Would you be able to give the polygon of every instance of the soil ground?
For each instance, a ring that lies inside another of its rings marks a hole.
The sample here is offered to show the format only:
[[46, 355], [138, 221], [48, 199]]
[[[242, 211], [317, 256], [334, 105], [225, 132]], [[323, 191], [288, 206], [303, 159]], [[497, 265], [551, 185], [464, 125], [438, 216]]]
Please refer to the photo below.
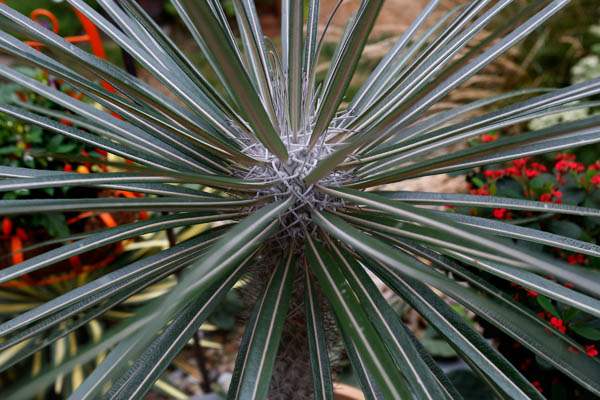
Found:
[[[386, 0], [383, 6], [379, 17], [375, 25], [374, 32], [377, 34], [399, 34], [413, 21], [427, 2], [427, 0]], [[337, 28], [342, 29], [344, 25], [355, 11], [360, 3], [360, 0], [345, 0], [340, 7], [333, 21], [333, 26]], [[338, 0], [321, 0], [321, 24], [325, 23], [338, 2]]]

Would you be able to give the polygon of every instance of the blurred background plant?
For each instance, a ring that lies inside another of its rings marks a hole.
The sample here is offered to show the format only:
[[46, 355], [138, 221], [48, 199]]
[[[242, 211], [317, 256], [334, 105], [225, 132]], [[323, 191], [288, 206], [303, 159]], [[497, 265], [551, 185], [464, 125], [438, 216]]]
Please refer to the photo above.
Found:
[[[496, 196], [582, 206], [596, 209], [600, 208], [600, 145], [580, 147], [568, 153], [552, 153], [539, 157], [518, 159], [506, 164], [490, 165], [466, 175], [470, 194], [481, 196]], [[600, 7], [595, 0], [576, 0], [564, 9], [564, 13], [544, 27], [542, 34], [528, 39], [520, 46], [517, 59], [524, 73], [506, 80], [509, 86], [524, 87], [533, 86], [558, 87], [600, 77]], [[528, 306], [541, 318], [547, 320], [553, 327], [585, 345], [586, 357], [598, 357], [600, 349], [600, 319], [584, 315], [572, 308], [558, 303], [532, 290], [516, 285], [509, 286], [500, 279], [494, 279], [497, 285], [513, 295], [513, 299]], [[600, 221], [596, 218], [581, 218], [573, 216], [553, 216], [543, 213], [524, 212], [507, 208], [490, 208], [456, 207], [456, 212], [474, 217], [490, 217], [507, 224], [525, 229], [534, 228], [596, 244], [600, 233]], [[581, 394], [573, 383], [543, 361], [495, 328], [480, 320], [486, 335], [493, 339], [499, 348], [546, 397], [554, 399], [580, 398]], [[569, 111], [549, 114], [533, 119], [526, 125], [485, 133], [475, 142], [491, 142], [526, 129], [537, 130], [569, 121], [576, 121], [599, 113], [600, 104], [594, 99], [586, 103], [575, 103]], [[567, 262], [575, 268], [600, 269], [599, 259], [564, 249], [558, 250], [542, 243], [534, 244], [516, 239], [516, 246], [533, 246]]]
[[[507, 165], [492, 165], [474, 173], [468, 178], [472, 194], [479, 196], [500, 196], [518, 199], [538, 200], [542, 202], [581, 206], [596, 209], [600, 208], [600, 160], [588, 164], [579, 161], [575, 153], [559, 153], [551, 157], [525, 158], [515, 160]], [[554, 328], [570, 336], [578, 342], [583, 343], [587, 357], [598, 357], [600, 348], [600, 319], [584, 314], [573, 308], [556, 302], [538, 292], [489, 276], [499, 287], [512, 294], [514, 300], [526, 305], [540, 318], [549, 322]], [[527, 229], [541, 229], [548, 233], [547, 240], [552, 242], [552, 233], [595, 244], [600, 234], [600, 219], [564, 215], [557, 216], [541, 212], [525, 212], [508, 208], [483, 209], [464, 206], [456, 208], [456, 212], [468, 215], [472, 218], [489, 217], [499, 221], [493, 228], [500, 229], [509, 224], [527, 234]], [[501, 351], [547, 396], [554, 399], [577, 398], [578, 388], [554, 369], [495, 328], [482, 322], [487, 335], [493, 338]], [[515, 246], [533, 247], [565, 261], [574, 268], [600, 270], [600, 261], [596, 258], [564, 249], [559, 249], [543, 243], [533, 243], [516, 239]], [[498, 134], [488, 134], [483, 140], [497, 139]]]
[[[40, 273], [28, 274], [17, 280], [0, 285], [0, 322], [8, 320], [91, 281], [108, 272], [169, 247], [170, 239], [179, 240], [204, 229], [206, 225], [200, 225], [194, 230], [174, 230], [172, 239], [163, 234], [145, 235], [137, 240], [129, 240], [99, 248], [86, 254], [85, 259], [75, 256]], [[59, 365], [66, 357], [74, 355], [86, 344], [98, 342], [108, 327], [130, 317], [147, 302], [167, 292], [176, 282], [175, 277], [171, 275], [136, 293], [108, 311], [99, 306], [95, 318], [77, 321], [69, 326], [71, 332], [48, 347], [38, 350], [43, 345], [34, 340], [25, 340], [0, 352], [0, 387], [14, 382], [26, 375], [37, 376], [49, 365]], [[81, 238], [104, 227], [113, 227], [149, 217], [149, 213], [113, 212], [76, 212], [67, 214], [51, 213], [5, 217], [1, 220], [0, 241], [0, 269], [9, 266], [68, 242]], [[0, 114], [0, 166], [28, 168], [84, 173], [114, 170], [119, 160], [106, 152]], [[232, 291], [203, 326], [196, 337], [176, 360], [171, 371], [176, 386], [166, 380], [159, 380], [155, 385], [154, 395], [166, 398], [188, 399], [186, 392], [194, 392], [199, 384], [211, 392], [216, 376], [207, 372], [206, 351], [223, 352], [224, 335], [233, 330], [241, 305], [236, 291]], [[34, 93], [12, 84], [3, 84], [0, 88], [0, 102], [16, 104], [31, 110], [49, 109], [58, 114], [63, 124], [72, 126], [74, 117], [56, 104]], [[2, 199], [55, 198], [88, 198], [113, 196], [136, 197], [132, 192], [92, 188], [63, 188], [57, 189], [26, 190], [3, 193]], [[39, 398], [67, 398], [72, 392], [105, 356], [105, 351], [88, 364], [76, 366], [72, 371], [60, 376], [46, 392], [40, 393]], [[72, 96], [81, 97], [68, 86], [49, 77], [45, 71], [21, 66], [20, 71], [45, 84], [51, 85]]]

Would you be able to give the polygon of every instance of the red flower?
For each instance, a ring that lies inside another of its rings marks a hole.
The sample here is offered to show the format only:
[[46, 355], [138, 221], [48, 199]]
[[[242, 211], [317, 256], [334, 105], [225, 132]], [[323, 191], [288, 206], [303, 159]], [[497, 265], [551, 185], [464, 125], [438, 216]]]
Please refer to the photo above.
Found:
[[555, 164], [554, 168], [560, 173], [565, 173], [569, 171], [573, 171], [579, 173], [584, 171], [585, 170], [585, 166], [581, 163], [573, 161], [565, 160], [560, 160]]
[[581, 265], [585, 264], [586, 260], [586, 258], [584, 255], [580, 254], [572, 254], [567, 257], [567, 262], [572, 265]]
[[521, 169], [514, 166], [513, 167], [509, 167], [505, 169], [505, 173], [510, 176], [522, 176]]
[[576, 255], [569, 255], [567, 258], [567, 262], [572, 265], [574, 265], [578, 264], [577, 260]]
[[486, 178], [497, 179], [502, 177], [503, 175], [504, 177], [504, 171], [500, 170], [486, 170], [485, 172], [484, 170], [484, 175]]
[[73, 169], [72, 165], [67, 163], [67, 165], [66, 163], [63, 169], [66, 172], [72, 172], [73, 170]]
[[543, 392], [543, 389], [540, 381], [538, 380], [536, 380], [531, 382], [532, 384], [540, 393]]
[[575, 154], [565, 153], [558, 153], [555, 158], [555, 159], [559, 161], [562, 160], [574, 160], [576, 159], [576, 155]]
[[497, 208], [492, 211], [494, 218], [499, 219], [510, 219], [510, 214], [507, 209], [503, 208]]
[[563, 320], [556, 317], [552, 317], [550, 320], [550, 324], [556, 329], [562, 333], [566, 333], [566, 327]]
[[597, 160], [595, 163], [588, 166], [588, 170], [600, 170], [600, 160]]
[[600, 186], [600, 174], [599, 174], [597, 175], [596, 175], [591, 178], [591, 182], [592, 184]]
[[547, 172], [548, 170], [546, 166], [542, 164], [535, 162], [533, 162], [530, 164], [531, 168], [532, 168], [540, 172]]
[[599, 353], [594, 344], [593, 344], [585, 347], [586, 350], [586, 354], [590, 357], [596, 357]]
[[552, 189], [551, 193], [544, 193], [540, 195], [539, 200], [539, 201], [544, 202], [553, 202], [559, 204], [562, 202], [562, 196], [563, 196], [562, 192], [558, 190]]
[[492, 142], [498, 139], [499, 134], [485, 134], [481, 136], [481, 141], [485, 143]]
[[516, 159], [512, 161], [513, 166], [520, 169], [521, 168], [525, 167], [528, 160], [528, 158], [527, 157], [523, 157], [525, 158]]
[[2, 232], [4, 236], [9, 236], [11, 233], [13, 226], [12, 222], [9, 218], [5, 217], [2, 222]]
[[534, 298], [538, 297], [539, 293], [533, 290], [527, 290], [527, 296], [530, 297]]
[[20, 238], [19, 239], [23, 241], [28, 240], [28, 236], [26, 232], [23, 228], [17, 228], [16, 231], [16, 236]]
[[530, 179], [535, 177], [539, 175], [540, 173], [540, 171], [532, 169], [526, 169], [525, 172], [526, 177]]

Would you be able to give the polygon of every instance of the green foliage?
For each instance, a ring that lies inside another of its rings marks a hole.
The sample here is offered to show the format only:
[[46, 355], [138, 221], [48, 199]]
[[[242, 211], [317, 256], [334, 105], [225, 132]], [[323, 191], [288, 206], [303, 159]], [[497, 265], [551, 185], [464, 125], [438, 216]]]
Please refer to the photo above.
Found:
[[[59, 0], [7, 0], [6, 4], [23, 14], [29, 16], [31, 12], [37, 9], [45, 9], [51, 11], [57, 18], [59, 22], [59, 33], [63, 36], [69, 36], [81, 34], [81, 24], [74, 11], [67, 1]], [[50, 22], [43, 17], [41, 17], [39, 22], [48, 23]], [[92, 4], [92, 1], [87, 1], [91, 4]]]
[[[506, 196], [517, 199], [536, 200], [548, 203], [582, 206], [597, 210], [600, 206], [600, 160], [587, 165], [578, 161], [575, 154], [558, 153], [553, 161], [550, 157], [534, 159], [517, 159], [504, 169], [487, 169], [470, 178], [473, 193], [479, 195]], [[600, 319], [581, 312], [575, 307], [569, 307], [535, 291], [519, 285], [503, 283], [505, 289], [512, 292], [514, 299], [526, 305], [541, 318], [550, 321], [553, 327], [586, 344], [587, 353], [593, 355], [600, 346]], [[460, 209], [456, 211], [502, 220], [508, 223], [533, 229], [539, 229], [579, 241], [585, 246], [586, 242], [595, 243], [600, 234], [600, 219], [593, 217], [582, 217], [548, 214], [541, 212], [536, 213], [528, 211], [509, 210], [505, 208], [487, 209], [476, 208], [472, 209]], [[537, 249], [566, 262], [573, 268], [583, 268], [591, 270], [600, 270], [600, 263], [598, 259], [567, 248], [559, 249], [554, 246], [536, 245]], [[516, 245], [530, 247], [529, 243], [517, 241]], [[535, 374], [529, 366], [530, 379], [535, 379]], [[568, 282], [563, 285], [569, 286]]]
[[594, 45], [598, 43], [598, 36], [590, 27], [600, 22], [600, 13], [594, 0], [574, 0], [561, 11], [561, 17], [549, 21], [541, 31], [539, 35], [532, 36], [526, 40], [520, 50], [520, 58], [526, 62], [526, 79], [539, 82], [542, 86], [554, 87], [568, 84], [571, 80], [571, 72], [574, 65], [581, 61], [582, 57], [593, 54]]

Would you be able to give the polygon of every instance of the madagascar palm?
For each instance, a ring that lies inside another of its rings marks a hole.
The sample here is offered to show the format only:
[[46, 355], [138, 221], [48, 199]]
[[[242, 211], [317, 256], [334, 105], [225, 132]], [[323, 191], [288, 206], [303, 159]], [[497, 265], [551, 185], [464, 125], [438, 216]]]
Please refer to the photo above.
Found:
[[[490, 283], [492, 276], [516, 283], [593, 316], [600, 317], [600, 276], [515, 245], [514, 238], [599, 257], [599, 246], [498, 221], [447, 213], [429, 206], [442, 204], [471, 205], [599, 217], [597, 209], [504, 198], [425, 192], [381, 191], [381, 185], [419, 177], [453, 172], [600, 141], [599, 115], [450, 152], [439, 151], [489, 131], [555, 112], [600, 92], [600, 79], [556, 90], [529, 89], [435, 112], [432, 107], [567, 5], [568, 0], [522, 2], [475, 0], [441, 15], [432, 0], [350, 100], [344, 96], [384, 0], [363, 0], [344, 31], [325, 77], [315, 77], [321, 42], [318, 32], [319, 0], [310, 0], [305, 24], [303, 1], [283, 0], [281, 47], [263, 36], [252, 0], [234, 0], [239, 39], [217, 0], [171, 0], [193, 41], [213, 70], [219, 85], [212, 84], [132, 0], [96, 0], [110, 20], [81, 0], [69, 0], [169, 90], [170, 97], [107, 62], [90, 55], [2, 4], [0, 46], [4, 52], [47, 70], [78, 89], [104, 110], [35, 82], [10, 67], [0, 65], [0, 75], [56, 102], [71, 112], [74, 127], [59, 124], [45, 110], [27, 111], [22, 106], [2, 104], [0, 111], [105, 150], [134, 163], [119, 172], [80, 174], [2, 167], [0, 191], [73, 186], [110, 187], [147, 194], [144, 198], [1, 201], [2, 215], [85, 210], [144, 210], [170, 213], [93, 234], [0, 271], [2, 283], [105, 244], [151, 232], [217, 221], [209, 231], [113, 272], [0, 324], [1, 349], [12, 348], [28, 338], [36, 339], [17, 349], [17, 359], [23, 359], [162, 277], [178, 273], [178, 285], [128, 321], [112, 328], [101, 343], [93, 344], [31, 381], [2, 391], [4, 399], [29, 397], [69, 369], [110, 348], [108, 356], [72, 395], [73, 399], [142, 397], [233, 284], [248, 270], [269, 278], [250, 281], [261, 289], [244, 334], [228, 396], [244, 399], [279, 395], [277, 354], [298, 343], [281, 340], [287, 322], [302, 316], [312, 378], [311, 397], [333, 397], [328, 349], [332, 335], [339, 334], [367, 398], [461, 398], [455, 389], [381, 295], [371, 277], [377, 276], [429, 322], [501, 398], [539, 398], [543, 397], [513, 366], [438, 297], [441, 292], [467, 307], [590, 391], [600, 395], [600, 363], [582, 353], [582, 346], [547, 324]], [[52, 57], [29, 48], [10, 34], [18, 34], [42, 43]], [[101, 82], [109, 82], [118, 92], [107, 92]], [[298, 390], [285, 398], [308, 396]]]

